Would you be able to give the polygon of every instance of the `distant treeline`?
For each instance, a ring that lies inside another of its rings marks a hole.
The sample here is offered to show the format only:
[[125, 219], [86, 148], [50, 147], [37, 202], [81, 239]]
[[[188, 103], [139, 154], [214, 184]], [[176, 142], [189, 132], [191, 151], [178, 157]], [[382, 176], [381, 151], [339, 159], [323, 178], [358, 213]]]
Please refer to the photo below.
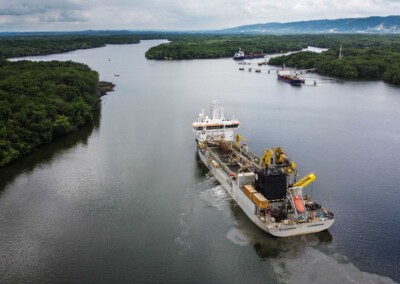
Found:
[[10, 62], [3, 59], [0, 63], [0, 167], [22, 156], [31, 152], [42, 144], [50, 142], [53, 138], [73, 131], [82, 125], [92, 120], [94, 110], [99, 107], [98, 88], [98, 74], [85, 65], [71, 62], [32, 62], [28, 61]]
[[262, 35], [246, 36], [234, 35], [230, 36], [222, 35], [168, 35], [166, 38], [174, 42], [159, 45], [150, 49], [146, 53], [146, 58], [151, 59], [160, 59], [171, 58], [175, 60], [186, 59], [218, 58], [225, 57], [232, 57], [239, 47], [243, 49], [246, 53], [261, 53], [262, 51], [267, 54], [291, 51], [297, 51], [308, 46], [313, 46], [323, 48], [338, 48], [341, 44], [348, 47], [362, 48], [376, 46], [386, 46], [396, 44], [400, 44], [400, 36], [390, 35], [292, 35]]
[[[274, 53], [292, 51], [298, 51], [308, 46], [312, 46], [330, 49], [320, 54], [309, 52], [302, 52], [280, 57], [272, 58], [269, 64], [281, 66], [283, 65], [301, 68], [318, 68], [317, 72], [328, 75], [352, 79], [381, 79], [394, 84], [400, 84], [400, 35], [355, 35], [343, 34], [341, 35], [285, 35], [241, 36], [237, 35], [229, 36], [207, 35], [181, 35], [168, 37], [172, 42], [151, 48], [146, 53], [147, 59], [193, 59], [210, 58], [231, 57], [240, 46], [247, 53], [252, 52], [259, 53], [263, 51], [267, 53]], [[344, 49], [344, 59], [338, 59], [340, 44]]]
[[49, 35], [9, 36], [0, 37], [0, 58], [10, 58], [28, 56], [46, 55], [71, 51], [82, 49], [86, 49], [105, 46], [107, 44], [130, 44], [139, 43], [141, 39], [150, 39], [154, 37], [151, 35], [131, 35], [126, 35]]
[[172, 42], [153, 47], [148, 50], [145, 55], [147, 59], [172, 59], [176, 60], [187, 59], [204, 59], [215, 58], [232, 57], [239, 47], [243, 49], [247, 53], [274, 53], [300, 50], [308, 45], [295, 38], [288, 36], [283, 37], [277, 36], [233, 36], [211, 35], [169, 35], [168, 38]]

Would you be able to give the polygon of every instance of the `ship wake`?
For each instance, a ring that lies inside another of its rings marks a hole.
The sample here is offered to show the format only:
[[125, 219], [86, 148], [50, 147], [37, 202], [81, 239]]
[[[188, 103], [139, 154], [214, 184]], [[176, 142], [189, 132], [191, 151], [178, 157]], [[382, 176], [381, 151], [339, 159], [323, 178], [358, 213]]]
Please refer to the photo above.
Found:
[[289, 251], [277, 259], [272, 259], [271, 263], [278, 278], [282, 283], [380, 283], [384, 284], [395, 283], [393, 280], [387, 277], [371, 273], [364, 272], [348, 261], [346, 257], [337, 253], [330, 255], [324, 253], [313, 247], [307, 247], [299, 254], [294, 251]]

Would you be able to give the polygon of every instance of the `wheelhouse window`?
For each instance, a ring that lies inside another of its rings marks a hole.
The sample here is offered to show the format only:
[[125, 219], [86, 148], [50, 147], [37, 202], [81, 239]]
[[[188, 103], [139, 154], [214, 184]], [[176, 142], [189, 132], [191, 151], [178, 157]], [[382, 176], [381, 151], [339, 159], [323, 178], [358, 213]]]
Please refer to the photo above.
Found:
[[216, 126], [207, 126], [207, 130], [208, 130], [223, 129], [223, 125], [220, 125]]
[[225, 128], [237, 128], [238, 126], [238, 124], [234, 124], [230, 125], [225, 125]]

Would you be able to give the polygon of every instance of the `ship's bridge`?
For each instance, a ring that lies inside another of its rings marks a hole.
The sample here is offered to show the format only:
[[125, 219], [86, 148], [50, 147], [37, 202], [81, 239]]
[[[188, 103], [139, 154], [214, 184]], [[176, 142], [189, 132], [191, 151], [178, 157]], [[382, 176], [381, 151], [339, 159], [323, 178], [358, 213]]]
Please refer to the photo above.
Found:
[[236, 129], [238, 128], [240, 123], [236, 120], [237, 121], [223, 121], [227, 123], [196, 123], [198, 122], [193, 123], [193, 129], [194, 131], [211, 130], [232, 129]]
[[223, 108], [219, 106], [218, 102], [214, 101], [211, 106], [211, 110], [212, 116], [211, 118], [205, 115], [204, 108], [198, 116], [197, 121], [192, 124], [193, 130], [195, 133], [196, 139], [199, 141], [218, 140], [233, 141], [234, 131], [239, 128], [240, 122], [233, 117], [232, 119], [227, 119], [224, 117]]

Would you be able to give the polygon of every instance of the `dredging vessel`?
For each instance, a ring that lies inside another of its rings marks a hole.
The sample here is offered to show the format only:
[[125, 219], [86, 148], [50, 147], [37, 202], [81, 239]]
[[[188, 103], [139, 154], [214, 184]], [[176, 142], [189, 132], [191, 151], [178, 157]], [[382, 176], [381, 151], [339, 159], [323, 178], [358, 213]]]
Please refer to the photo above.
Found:
[[296, 164], [286, 155], [281, 147], [266, 149], [260, 158], [249, 150], [248, 145], [241, 143], [249, 140], [234, 132], [239, 128], [240, 122], [236, 118], [228, 119], [224, 117], [223, 109], [215, 100], [211, 105], [211, 117], [206, 116], [203, 108], [197, 119], [192, 125], [195, 136], [198, 154], [201, 160], [214, 176], [252, 221], [260, 228], [271, 235], [279, 237], [285, 237], [319, 232], [328, 229], [334, 222], [334, 214], [314, 201], [310, 196], [304, 194], [303, 189], [316, 179], [315, 173], [311, 173], [297, 180], [298, 173]]

